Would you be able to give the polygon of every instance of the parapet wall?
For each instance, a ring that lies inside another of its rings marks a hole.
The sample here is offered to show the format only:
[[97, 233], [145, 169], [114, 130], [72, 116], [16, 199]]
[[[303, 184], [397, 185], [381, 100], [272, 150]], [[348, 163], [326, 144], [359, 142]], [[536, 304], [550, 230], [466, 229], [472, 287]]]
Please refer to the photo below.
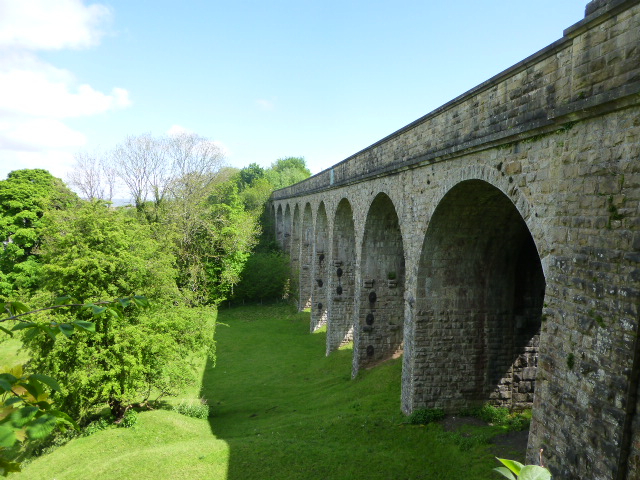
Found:
[[598, 0], [587, 4], [587, 16], [581, 21], [566, 29], [562, 38], [444, 105], [350, 157], [302, 182], [274, 192], [273, 200], [309, 194], [320, 190], [342, 186], [404, 169], [444, 161], [455, 156], [533, 137], [558, 129], [566, 128], [567, 123], [588, 118], [628, 103], [633, 104], [640, 91], [640, 52], [637, 32], [640, 28], [637, 17], [629, 6], [637, 4], [638, 0]]

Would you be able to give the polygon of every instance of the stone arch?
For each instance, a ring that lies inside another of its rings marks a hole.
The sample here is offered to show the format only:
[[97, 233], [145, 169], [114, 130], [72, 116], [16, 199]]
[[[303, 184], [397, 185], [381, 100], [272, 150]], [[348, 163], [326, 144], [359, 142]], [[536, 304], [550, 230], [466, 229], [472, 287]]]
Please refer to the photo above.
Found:
[[378, 363], [401, 353], [403, 344], [405, 264], [403, 241], [396, 209], [389, 196], [384, 193], [379, 193], [371, 204], [366, 218], [360, 258], [360, 265], [362, 282], [359, 298], [358, 320], [356, 328], [356, 338], [354, 344], [354, 375], [361, 368]]
[[298, 204], [295, 204], [293, 210], [293, 214], [291, 238], [290, 258], [291, 270], [291, 279], [299, 279], [300, 273], [300, 264], [301, 242], [301, 232], [300, 209]]
[[328, 282], [329, 244], [329, 230], [325, 204], [324, 202], [320, 202], [316, 216], [314, 242], [314, 252], [312, 256], [313, 269], [312, 284], [311, 319], [311, 331], [314, 331], [327, 323], [328, 303], [327, 292], [329, 281]]
[[291, 209], [289, 204], [287, 204], [285, 210], [284, 214], [283, 233], [283, 248], [286, 253], [290, 253], [291, 241], [291, 236], [292, 220]]
[[339, 202], [334, 218], [332, 240], [332, 264], [329, 268], [331, 272], [332, 290], [329, 294], [331, 298], [331, 311], [330, 318], [327, 328], [327, 354], [341, 346], [353, 340], [355, 306], [356, 256], [355, 230], [352, 207], [348, 199], [344, 198]]
[[277, 208], [276, 217], [276, 240], [278, 244], [281, 248], [284, 248], [284, 236], [283, 229], [284, 225], [282, 205], [280, 203]]
[[538, 251], [526, 222], [510, 198], [498, 188], [483, 180], [464, 180], [449, 190], [437, 205], [426, 232], [419, 263], [414, 338], [414, 407], [442, 408], [453, 411], [489, 402], [495, 405], [521, 409], [532, 406], [545, 285], [545, 279]]
[[299, 302], [299, 309], [303, 310], [311, 307], [311, 284], [313, 245], [313, 218], [311, 204], [307, 202], [302, 215], [301, 232], [300, 263], [299, 289], [300, 293]]

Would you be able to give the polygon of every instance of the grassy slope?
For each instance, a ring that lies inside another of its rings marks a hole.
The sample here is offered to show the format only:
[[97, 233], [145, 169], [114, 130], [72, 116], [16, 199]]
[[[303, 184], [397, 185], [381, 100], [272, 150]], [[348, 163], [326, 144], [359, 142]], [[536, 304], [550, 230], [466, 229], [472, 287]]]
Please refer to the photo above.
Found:
[[461, 452], [458, 436], [443, 432], [439, 425], [420, 427], [407, 425], [399, 410], [401, 360], [395, 360], [363, 373], [355, 380], [350, 379], [351, 351], [343, 350], [324, 357], [325, 334], [308, 334], [308, 314], [293, 314], [287, 309], [263, 306], [238, 308], [220, 311], [219, 321], [228, 325], [217, 328], [218, 362], [216, 367], [207, 364], [203, 377], [202, 393], [213, 407], [211, 421], [195, 420], [167, 411], [144, 412], [134, 429], [112, 429], [76, 440], [27, 466], [24, 473], [12, 478], [49, 479], [166, 479], [170, 478], [243, 480], [260, 479], [491, 479], [494, 461], [484, 445], [470, 445]]

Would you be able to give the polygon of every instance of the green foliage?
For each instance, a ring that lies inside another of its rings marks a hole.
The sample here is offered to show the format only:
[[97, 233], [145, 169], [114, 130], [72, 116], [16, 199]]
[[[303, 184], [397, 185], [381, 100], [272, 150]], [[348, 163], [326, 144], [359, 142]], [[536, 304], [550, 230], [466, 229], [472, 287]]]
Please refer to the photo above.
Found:
[[135, 292], [144, 291], [150, 299], [172, 301], [178, 294], [175, 283], [174, 259], [167, 244], [155, 239], [150, 226], [140, 224], [125, 211], [108, 208], [101, 204], [86, 202], [73, 210], [61, 211], [50, 214], [51, 222], [44, 231], [44, 239], [41, 249], [43, 290], [56, 296], [63, 292], [83, 302], [93, 299], [131, 296]]
[[497, 458], [504, 466], [494, 468], [494, 470], [510, 480], [550, 480], [551, 476], [550, 471], [543, 467], [535, 465], [524, 465], [516, 461]]
[[409, 423], [416, 425], [424, 425], [444, 419], [446, 413], [441, 409], [416, 409], [409, 417]]
[[479, 408], [467, 409], [460, 412], [461, 415], [475, 417], [480, 419], [492, 425], [506, 427], [510, 431], [521, 431], [529, 428], [531, 420], [531, 410], [525, 410], [520, 412], [516, 411], [511, 411], [507, 408], [503, 407], [497, 407], [487, 403]]
[[178, 405], [174, 406], [173, 410], [183, 415], [194, 418], [203, 419], [207, 419], [210, 414], [210, 409], [206, 399], [203, 398], [196, 402], [190, 401], [181, 401]]
[[101, 431], [105, 430], [114, 426], [114, 422], [115, 420], [113, 416], [109, 415], [108, 417], [102, 416], [95, 420], [89, 423], [82, 431], [82, 436], [89, 436]]
[[[135, 403], [144, 404], [151, 400], [152, 395], [158, 398], [168, 395], [174, 395], [187, 386], [197, 381], [193, 354], [200, 352], [213, 358], [214, 350], [215, 311], [182, 307], [159, 307], [140, 312], [132, 311], [128, 304], [119, 315], [99, 315], [95, 321], [95, 333], [80, 332], [70, 338], [55, 342], [44, 336], [25, 337], [24, 341], [32, 356], [31, 368], [62, 379], [63, 390], [57, 395], [56, 400], [62, 409], [81, 421], [98, 409], [108, 404], [113, 414], [119, 421], [131, 405]], [[62, 315], [55, 315], [53, 320], [59, 322]]]
[[242, 275], [241, 281], [235, 286], [232, 301], [253, 302], [268, 300], [281, 300], [287, 296], [291, 275], [289, 256], [276, 250], [275, 252], [255, 252], [249, 257]]
[[45, 170], [37, 169], [33, 170], [19, 170], [11, 172], [6, 180], [0, 181], [0, 241], [4, 243], [0, 253], [0, 299], [7, 299], [19, 290], [33, 291], [38, 285], [38, 277], [40, 264], [36, 252], [41, 240], [42, 230], [46, 223], [48, 211], [67, 209], [78, 202], [77, 196], [67, 188], [61, 180], [54, 177]]
[[[24, 374], [21, 365], [10, 368], [4, 368], [0, 373], [0, 474], [5, 476], [9, 473], [20, 471], [20, 463], [15, 461], [17, 441], [29, 447], [33, 454], [46, 451], [69, 440], [73, 435], [69, 434], [68, 426], [78, 431], [78, 425], [66, 412], [56, 409], [44, 386], [55, 392], [61, 392], [61, 387], [53, 377], [39, 373]], [[6, 316], [0, 319], [0, 323], [14, 322], [13, 328], [9, 330], [4, 326], [0, 326], [0, 330], [12, 336], [15, 331], [25, 331], [25, 338], [34, 339], [39, 337], [46, 338], [48, 342], [54, 341], [58, 332], [69, 338], [78, 331], [95, 332], [95, 325], [91, 322], [77, 320], [66, 322], [51, 321], [46, 323], [23, 320], [27, 316], [32, 316], [38, 313], [65, 310], [84, 310], [95, 316], [105, 315], [116, 318], [122, 315], [123, 309], [130, 304], [147, 307], [148, 303], [145, 297], [135, 297], [85, 304], [79, 304], [69, 297], [60, 297], [50, 306], [34, 311], [20, 302], [8, 302], [0, 303], [0, 309]], [[56, 428], [62, 432], [57, 437], [49, 438]]]
[[125, 428], [130, 428], [136, 425], [138, 421], [138, 413], [132, 409], [128, 409], [125, 413], [121, 421], [117, 423], [118, 427]]
[[[351, 379], [351, 351], [339, 350], [328, 356], [321, 355], [326, 339], [324, 334], [309, 335], [309, 314], [299, 314], [287, 304], [221, 309], [219, 320], [230, 326], [218, 329], [218, 361], [215, 367], [201, 365], [202, 390], [187, 397], [206, 396], [215, 415], [206, 420], [192, 418], [162, 409], [140, 412], [138, 429], [108, 429], [77, 442], [71, 442], [51, 455], [35, 459], [24, 469], [23, 478], [51, 478], [54, 471], [58, 477], [84, 479], [90, 471], [92, 480], [155, 478], [160, 479], [178, 477], [192, 480], [229, 479], [321, 479], [344, 480], [365, 477], [370, 480], [407, 479], [445, 479], [486, 480], [492, 477], [493, 460], [486, 449], [497, 450], [498, 457], [509, 457], [504, 446], [481, 443], [456, 432], [444, 432], [440, 425], [432, 424], [419, 428], [406, 425], [399, 407], [402, 361], [398, 359], [360, 373], [355, 381]], [[483, 439], [502, 430], [494, 427], [478, 426]]]
[[244, 190], [247, 187], [251, 186], [258, 180], [264, 177], [265, 173], [264, 169], [254, 162], [249, 165], [241, 169], [238, 175], [238, 186], [240, 190]]
[[265, 171], [265, 176], [274, 189], [279, 189], [299, 182], [309, 177], [311, 173], [306, 166], [304, 158], [300, 157], [287, 157], [278, 160], [272, 164], [270, 168]]

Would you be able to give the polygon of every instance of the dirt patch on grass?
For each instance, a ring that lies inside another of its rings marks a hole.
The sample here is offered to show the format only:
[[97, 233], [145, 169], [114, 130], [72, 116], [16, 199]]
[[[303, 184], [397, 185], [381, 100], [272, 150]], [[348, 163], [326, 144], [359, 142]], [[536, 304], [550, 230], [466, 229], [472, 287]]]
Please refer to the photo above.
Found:
[[[493, 437], [490, 442], [490, 451], [492, 455], [501, 458], [506, 458], [518, 461], [524, 464], [525, 460], [529, 430], [522, 431], [512, 431]], [[474, 417], [453, 416], [449, 416], [440, 422], [444, 430], [454, 432], [462, 432], [462, 436], [473, 434], [464, 432], [466, 426], [476, 427], [487, 426], [488, 424], [482, 420]]]

